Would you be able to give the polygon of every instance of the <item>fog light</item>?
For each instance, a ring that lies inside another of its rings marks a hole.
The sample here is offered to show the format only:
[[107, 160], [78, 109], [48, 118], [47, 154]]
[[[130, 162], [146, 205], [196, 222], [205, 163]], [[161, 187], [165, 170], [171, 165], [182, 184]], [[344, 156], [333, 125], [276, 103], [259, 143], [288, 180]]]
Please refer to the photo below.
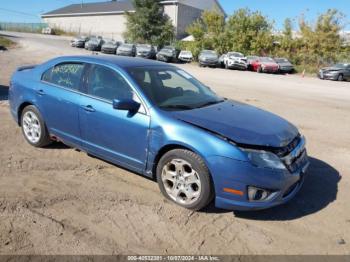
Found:
[[263, 189], [250, 186], [248, 188], [248, 199], [251, 201], [262, 201], [267, 200], [271, 193], [270, 191]]

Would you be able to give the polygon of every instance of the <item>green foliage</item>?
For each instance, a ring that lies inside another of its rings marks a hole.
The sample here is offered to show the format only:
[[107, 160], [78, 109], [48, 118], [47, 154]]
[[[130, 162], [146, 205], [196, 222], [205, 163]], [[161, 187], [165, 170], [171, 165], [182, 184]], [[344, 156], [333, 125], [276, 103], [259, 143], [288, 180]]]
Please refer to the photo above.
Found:
[[253, 12], [248, 9], [239, 9], [228, 19], [227, 26], [226, 30], [230, 37], [229, 38], [231, 42], [231, 49], [247, 54], [251, 54], [266, 55], [272, 51], [273, 47], [272, 23], [264, 16], [259, 12]]
[[205, 11], [202, 15], [201, 19], [199, 19], [187, 28], [187, 32], [195, 38], [195, 41], [186, 43], [186, 49], [191, 50], [195, 57], [199, 54], [202, 49], [211, 49], [215, 50], [219, 53], [222, 53], [228, 50], [227, 43], [230, 41], [225, 41], [227, 37], [225, 30], [225, 18], [219, 13], [215, 11]]
[[[236, 51], [241, 52], [247, 55], [255, 55], [279, 57], [286, 57], [301, 71], [306, 70], [311, 73], [315, 72], [319, 67], [341, 61], [350, 61], [350, 46], [345, 46], [340, 36], [340, 33], [343, 27], [344, 15], [335, 9], [331, 9], [320, 15], [314, 24], [307, 21], [303, 15], [299, 20], [298, 28], [294, 29], [294, 25], [291, 19], [287, 18], [284, 23], [284, 29], [279, 33], [275, 33], [273, 26], [273, 22], [259, 12], [253, 12], [248, 9], [239, 9], [225, 21], [225, 18], [215, 11], [207, 11], [203, 13], [202, 17], [187, 28], [187, 32], [193, 36], [196, 41], [183, 43], [182, 48], [190, 50], [196, 57], [202, 49], [213, 49], [221, 54], [231, 51]], [[293, 33], [298, 31], [298, 36]]]
[[14, 45], [14, 42], [6, 38], [0, 36], [0, 46], [6, 47], [6, 48], [10, 47]]
[[127, 22], [126, 23], [127, 29], [124, 35], [127, 40], [131, 42], [144, 43], [148, 43], [161, 46], [171, 43], [174, 39], [174, 34], [175, 30], [168, 16], [165, 15], [159, 0], [132, 0], [135, 8], [135, 12], [129, 12], [126, 14], [127, 18]]

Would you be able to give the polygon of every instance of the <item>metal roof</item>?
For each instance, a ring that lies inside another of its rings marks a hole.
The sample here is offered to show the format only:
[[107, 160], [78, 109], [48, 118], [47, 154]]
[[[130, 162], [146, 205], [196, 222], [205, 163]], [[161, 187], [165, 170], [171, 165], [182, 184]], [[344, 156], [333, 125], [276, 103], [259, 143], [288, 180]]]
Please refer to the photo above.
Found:
[[59, 16], [85, 15], [102, 14], [108, 14], [123, 13], [127, 11], [134, 11], [134, 8], [132, 4], [129, 0], [120, 0], [118, 1], [113, 1], [93, 3], [74, 4], [70, 5], [42, 14], [42, 17]]

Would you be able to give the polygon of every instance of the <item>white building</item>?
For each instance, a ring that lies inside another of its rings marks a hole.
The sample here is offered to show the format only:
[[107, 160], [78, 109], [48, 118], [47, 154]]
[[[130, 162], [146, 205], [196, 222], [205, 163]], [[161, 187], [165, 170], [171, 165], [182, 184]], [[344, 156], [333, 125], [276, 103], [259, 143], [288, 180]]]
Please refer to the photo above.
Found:
[[[71, 5], [46, 13], [41, 16], [45, 23], [54, 28], [58, 28], [68, 32], [74, 32], [78, 34], [97, 35], [101, 35], [105, 37], [111, 37], [117, 40], [123, 40], [123, 33], [126, 29], [125, 23], [126, 21], [125, 12], [133, 12], [134, 8], [130, 0], [113, 1], [93, 3], [75, 4]], [[186, 28], [195, 20], [200, 17], [204, 10], [216, 10], [224, 15], [226, 15], [218, 0], [174, 0], [170, 1], [163, 1], [161, 2], [164, 7], [164, 12], [171, 18], [176, 30], [176, 35], [179, 39], [186, 36]]]

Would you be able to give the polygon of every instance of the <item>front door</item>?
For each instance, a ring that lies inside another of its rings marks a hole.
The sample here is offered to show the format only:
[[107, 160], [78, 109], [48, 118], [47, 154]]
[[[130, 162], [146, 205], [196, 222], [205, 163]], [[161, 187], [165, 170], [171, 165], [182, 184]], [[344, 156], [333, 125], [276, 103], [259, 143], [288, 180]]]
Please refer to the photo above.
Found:
[[82, 139], [83, 139], [83, 145], [87, 151], [102, 158], [110, 161], [114, 163], [123, 165], [136, 171], [142, 172], [145, 167], [148, 144], [148, 133], [150, 122], [150, 118], [142, 108], [136, 113], [114, 109], [112, 103], [114, 99], [132, 99], [137, 100], [138, 98], [130, 86], [122, 76], [118, 72], [113, 69], [99, 65], [91, 65], [87, 80], [86, 95], [82, 96], [80, 105], [79, 114]]

